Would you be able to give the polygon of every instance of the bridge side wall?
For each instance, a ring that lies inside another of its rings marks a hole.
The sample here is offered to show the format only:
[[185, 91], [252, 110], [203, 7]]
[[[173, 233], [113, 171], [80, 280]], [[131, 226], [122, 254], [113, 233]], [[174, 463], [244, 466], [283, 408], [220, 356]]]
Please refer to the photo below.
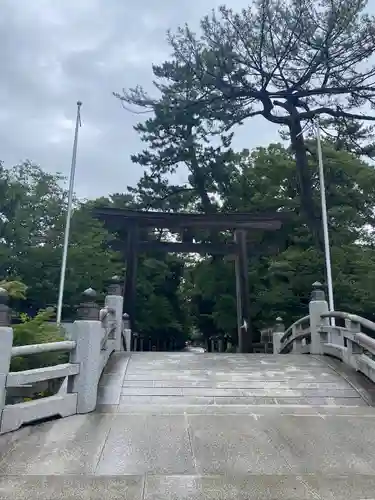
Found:
[[[23, 424], [58, 415], [63, 417], [78, 413], [87, 413], [95, 410], [97, 402], [97, 392], [100, 376], [112, 352], [121, 350], [123, 330], [123, 300], [117, 277], [116, 283], [112, 284], [103, 309], [95, 303], [96, 292], [90, 288], [84, 292], [85, 299], [79, 310], [80, 319], [73, 324], [67, 340], [49, 343], [21, 346], [13, 346], [13, 329], [9, 326], [10, 318], [10, 311], [7, 303], [8, 297], [5, 289], [0, 289], [0, 435], [20, 428]], [[10, 372], [11, 357], [58, 351], [70, 352], [69, 363], [17, 372]], [[7, 404], [6, 397], [7, 389], [22, 389], [57, 379], [65, 379], [64, 388], [54, 395], [14, 404]]]

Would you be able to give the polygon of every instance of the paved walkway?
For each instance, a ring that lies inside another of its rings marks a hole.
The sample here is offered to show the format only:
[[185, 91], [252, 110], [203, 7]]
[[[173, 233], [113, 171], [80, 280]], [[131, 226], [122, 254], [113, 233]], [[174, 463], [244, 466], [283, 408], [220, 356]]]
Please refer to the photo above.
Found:
[[179, 353], [137, 353], [130, 357], [125, 354], [114, 355], [103, 376], [99, 393], [100, 402], [97, 413], [80, 415], [23, 429], [18, 435], [3, 436], [0, 440], [0, 499], [19, 500], [102, 499], [151, 500], [230, 500], [234, 499], [269, 500], [299, 499], [354, 500], [375, 498], [375, 410], [367, 405], [356, 390], [323, 361], [309, 356], [288, 355], [282, 356]]

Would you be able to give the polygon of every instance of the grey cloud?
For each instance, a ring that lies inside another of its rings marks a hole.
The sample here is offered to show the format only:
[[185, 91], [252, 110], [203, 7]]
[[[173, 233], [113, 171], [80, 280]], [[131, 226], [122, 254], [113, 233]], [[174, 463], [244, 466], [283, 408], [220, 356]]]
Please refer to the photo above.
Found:
[[[134, 184], [141, 174], [141, 168], [131, 163], [130, 155], [142, 147], [133, 127], [139, 117], [123, 110], [119, 102], [112, 96], [112, 92], [138, 84], [150, 88], [152, 77], [151, 64], [168, 57], [169, 49], [165, 40], [165, 32], [187, 22], [194, 28], [198, 26], [199, 19], [222, 2], [215, 0], [202, 0], [195, 2], [168, 0], [140, 0], [133, 2], [122, 0], [77, 0], [73, 2], [62, 0], [38, 0], [28, 1], [2, 0], [0, 19], [0, 156], [9, 166], [28, 157], [49, 171], [61, 171], [68, 175], [70, 164], [76, 100], [83, 101], [76, 183], [76, 191], [80, 197], [94, 197], [124, 190], [128, 184]], [[235, 142], [238, 147], [251, 147], [277, 138], [277, 130], [260, 121], [238, 130]], [[247, 0], [231, 1], [232, 8], [241, 8], [248, 4]]]

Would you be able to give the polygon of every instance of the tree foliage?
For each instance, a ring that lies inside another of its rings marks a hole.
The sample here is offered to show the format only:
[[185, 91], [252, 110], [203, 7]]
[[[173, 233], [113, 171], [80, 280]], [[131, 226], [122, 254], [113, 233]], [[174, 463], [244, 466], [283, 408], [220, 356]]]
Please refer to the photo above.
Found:
[[[66, 212], [66, 204], [67, 196], [62, 184], [64, 180], [60, 174], [50, 174], [31, 162], [26, 162], [11, 168], [1, 167], [0, 172], [0, 188], [2, 192], [0, 199], [0, 277], [10, 282], [21, 281], [27, 288], [27, 300], [18, 302], [17, 309], [33, 316], [41, 309], [56, 305], [58, 293]], [[65, 312], [68, 316], [81, 300], [81, 293], [90, 286], [100, 292], [104, 290], [106, 282], [110, 277], [121, 272], [123, 265], [118, 254], [107, 247], [110, 236], [99, 221], [95, 220], [84, 203], [75, 200], [71, 227], [64, 299]]]
[[[40, 343], [55, 342], [64, 339], [64, 332], [52, 321], [54, 316], [54, 310], [51, 308], [44, 310], [40, 310], [34, 317], [30, 317], [24, 313], [20, 315], [21, 322], [13, 326], [13, 346], [19, 346]], [[13, 357], [11, 365], [11, 370], [18, 371], [36, 368], [43, 366], [50, 366], [61, 363], [67, 362], [68, 356], [64, 353], [46, 353], [20, 357]]]
[[[281, 145], [275, 144], [265, 148], [258, 148], [252, 152], [244, 151], [233, 177], [229, 196], [223, 196], [222, 211], [287, 210], [291, 217], [281, 230], [268, 235], [259, 233], [259, 240], [266, 237], [267, 244], [275, 246], [276, 251], [269, 255], [256, 253], [257, 246], [249, 247], [249, 276], [252, 319], [257, 330], [272, 323], [277, 316], [282, 316], [287, 324], [306, 314], [312, 283], [317, 280], [325, 282], [325, 270], [323, 256], [316, 247], [308, 227], [301, 217], [296, 174], [293, 153]], [[334, 285], [337, 309], [351, 311], [372, 318], [375, 296], [371, 282], [375, 269], [373, 263], [375, 256], [374, 238], [375, 170], [352, 154], [345, 151], [337, 151], [333, 143], [325, 142], [323, 146], [327, 184], [327, 202], [330, 231]], [[202, 305], [204, 313], [207, 317], [207, 305], [211, 303], [210, 322], [205, 331], [218, 331], [224, 326], [235, 337], [235, 284], [233, 263], [227, 261], [215, 263], [205, 260], [192, 269], [193, 295], [195, 302]], [[317, 170], [314, 156], [309, 156], [309, 174], [314, 183], [314, 203], [317, 209], [321, 205]]]
[[[0, 249], [1, 286], [7, 289], [11, 296], [11, 305], [18, 313], [19, 325], [15, 325], [17, 335], [14, 342], [26, 343], [37, 342], [56, 334], [53, 324], [43, 324], [49, 320], [53, 321], [54, 312], [48, 306], [56, 306], [59, 285], [66, 207], [66, 194], [60, 183], [64, 180], [60, 176], [46, 173], [39, 166], [27, 162], [22, 165], [0, 171], [1, 186], [4, 194], [0, 201], [0, 214], [2, 218]], [[114, 275], [124, 275], [124, 252], [127, 235], [123, 227], [115, 228], [110, 232], [91, 214], [94, 207], [143, 208], [132, 193], [116, 193], [110, 196], [83, 202], [75, 200], [71, 226], [64, 296], [63, 320], [74, 320], [74, 312], [81, 299], [82, 291], [91, 286], [100, 293], [98, 301], [102, 300], [109, 279]], [[178, 257], [150, 253], [139, 257], [137, 293], [137, 328], [144, 334], [153, 338], [174, 337], [181, 346], [187, 336], [189, 323], [183, 299], [180, 292], [180, 284], [183, 274], [183, 265]], [[16, 365], [20, 370], [26, 361], [18, 359]], [[41, 361], [38, 357], [34, 357], [37, 363]]]
[[322, 247], [320, 215], [314, 208], [312, 183], [309, 176], [308, 155], [305, 138], [305, 124], [321, 116], [353, 122], [375, 119], [368, 108], [374, 106], [375, 65], [370, 61], [375, 48], [375, 22], [373, 17], [365, 13], [366, 0], [323, 0], [316, 2], [309, 0], [254, 0], [252, 5], [238, 13], [224, 6], [202, 19], [200, 32], [197, 36], [186, 26], [169, 35], [168, 40], [173, 52], [171, 60], [153, 68], [157, 88], [161, 93], [161, 98], [151, 99], [140, 86], [120, 96], [126, 102], [152, 108], [158, 117], [167, 117], [168, 125], [158, 132], [156, 146], [168, 139], [170, 129], [174, 134], [187, 115], [188, 125], [183, 128], [183, 143], [186, 151], [193, 139], [189, 133], [190, 127], [195, 127], [195, 135], [226, 133], [236, 124], [240, 124], [249, 118], [260, 116], [287, 131], [297, 166], [298, 194], [303, 213], [317, 244]]
[[178, 346], [182, 347], [189, 335], [190, 325], [188, 311], [180, 288], [184, 270], [184, 261], [177, 256], [149, 255], [140, 256], [137, 285], [136, 308], [136, 326], [139, 332], [154, 340], [159, 340], [174, 338]]
[[[249, 277], [252, 320], [257, 331], [270, 324], [280, 315], [288, 323], [306, 313], [312, 281], [324, 280], [324, 260], [301, 213], [298, 191], [298, 183], [293, 152], [279, 143], [250, 151], [232, 152], [231, 176], [225, 184], [216, 184], [217, 211], [288, 211], [290, 218], [280, 231], [271, 233], [256, 232], [249, 243]], [[180, 346], [191, 332], [198, 330], [206, 337], [220, 332], [230, 335], [236, 343], [236, 306], [234, 265], [231, 259], [213, 259], [208, 256], [198, 259], [150, 252], [139, 256], [137, 288], [137, 330], [153, 340], [174, 337]], [[375, 170], [348, 150], [338, 150], [335, 141], [326, 140], [323, 144], [327, 185], [327, 199], [332, 247], [332, 259], [337, 307], [373, 318], [375, 295], [373, 289], [375, 254], [373, 233], [375, 197]], [[93, 206], [144, 207], [142, 187], [132, 193], [116, 194], [109, 197], [77, 204], [72, 226], [72, 244], [69, 252], [66, 297], [72, 307], [78, 303], [81, 291], [96, 280], [98, 292], [104, 289], [106, 280], [123, 265], [123, 257], [117, 253], [115, 242], [126, 237], [126, 233], [108, 232], [90, 215]], [[48, 227], [50, 237], [39, 244], [23, 243], [16, 233], [13, 241], [9, 235], [2, 248], [13, 248], [20, 261], [12, 259], [14, 277], [5, 274], [0, 285], [24, 293], [27, 285], [27, 299], [14, 298], [18, 311], [40, 309], [56, 303], [63, 226], [56, 223]], [[21, 323], [15, 326], [16, 344], [53, 340], [61, 334], [53, 326], [43, 325], [53, 313], [49, 310], [35, 315], [34, 311], [27, 317], [21, 314]], [[316, 164], [315, 141], [307, 142], [309, 176], [313, 183], [313, 200], [315, 209], [319, 210], [320, 198]], [[26, 211], [19, 219], [27, 227], [37, 227], [38, 220]], [[19, 195], [19, 207], [25, 206], [30, 195], [26, 188], [26, 201]], [[14, 360], [15, 368], [22, 369], [26, 361]], [[150, 230], [149, 237], [166, 237]], [[9, 262], [1, 260], [0, 264], [4, 270]], [[272, 246], [276, 249], [270, 253], [262, 251]], [[36, 358], [31, 363], [47, 362]], [[15, 279], [23, 281], [14, 287]], [[181, 208], [187, 207], [181, 200]]]
[[18, 281], [12, 281], [0, 280], [0, 288], [2, 288], [7, 291], [8, 295], [13, 299], [25, 299], [26, 297], [26, 293], [27, 287], [22, 282]]

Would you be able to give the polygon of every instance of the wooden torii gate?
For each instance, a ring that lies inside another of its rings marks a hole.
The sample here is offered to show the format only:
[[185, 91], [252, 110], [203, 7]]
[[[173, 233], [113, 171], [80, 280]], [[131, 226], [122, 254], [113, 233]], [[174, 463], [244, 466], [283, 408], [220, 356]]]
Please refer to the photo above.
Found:
[[[239, 347], [239, 352], [253, 352], [253, 331], [251, 323], [248, 272], [248, 247], [247, 236], [249, 232], [262, 231], [274, 231], [281, 228], [285, 215], [278, 213], [221, 213], [213, 214], [157, 212], [153, 211], [140, 211], [112, 208], [100, 208], [94, 210], [94, 215], [103, 221], [108, 229], [112, 231], [126, 230], [126, 241], [121, 241], [121, 245], [126, 261], [126, 276], [124, 290], [124, 300], [125, 310], [129, 315], [132, 329], [134, 330], [135, 314], [136, 283], [138, 255], [148, 250], [161, 251], [172, 253], [191, 253], [233, 256], [235, 262], [237, 305], [237, 324]], [[162, 241], [149, 239], [141, 240], [140, 235], [145, 229], [169, 229], [173, 233], [179, 233], [183, 237], [181, 242]], [[192, 238], [186, 237], [193, 230], [207, 230], [216, 235], [221, 231], [230, 231], [233, 239], [227, 242], [223, 242], [216, 236], [214, 242], [194, 242]]]

